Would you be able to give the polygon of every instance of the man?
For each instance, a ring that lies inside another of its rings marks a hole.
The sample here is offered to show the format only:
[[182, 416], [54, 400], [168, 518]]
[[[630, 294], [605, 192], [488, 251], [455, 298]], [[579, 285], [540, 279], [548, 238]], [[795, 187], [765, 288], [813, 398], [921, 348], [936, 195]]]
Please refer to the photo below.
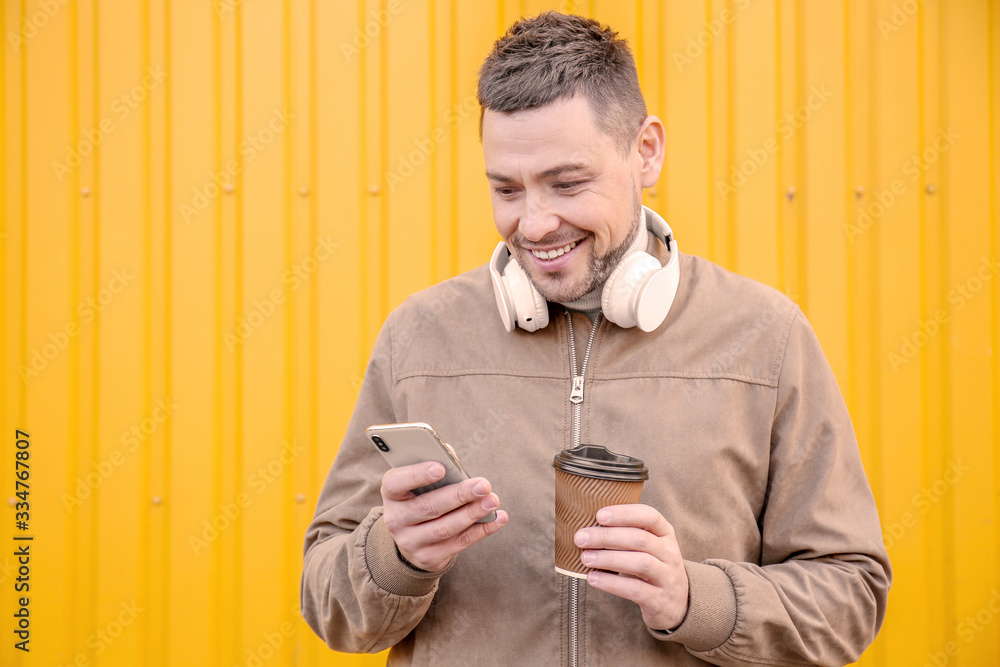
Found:
[[[488, 265], [415, 295], [389, 316], [379, 335], [352, 420], [324, 488], [306, 538], [302, 612], [314, 630], [338, 651], [373, 652], [392, 647], [389, 664], [629, 664], [642, 665], [845, 664], [856, 659], [874, 638], [884, 617], [891, 572], [847, 410], [814, 334], [797, 306], [776, 291], [680, 252], [660, 216], [640, 205], [641, 190], [658, 182], [666, 138], [661, 120], [646, 113], [631, 53], [615, 33], [586, 18], [549, 13], [515, 23], [497, 43], [480, 71], [481, 136], [496, 226], [505, 242]], [[584, 441], [644, 460], [650, 471], [640, 504], [606, 507], [575, 539], [591, 572], [585, 582], [553, 571], [553, 455]], [[427, 421], [453, 446], [474, 478], [415, 497], [410, 491], [441, 478], [442, 465], [427, 463], [389, 470], [363, 432], [370, 424]], [[496, 521], [476, 523], [496, 509]]]

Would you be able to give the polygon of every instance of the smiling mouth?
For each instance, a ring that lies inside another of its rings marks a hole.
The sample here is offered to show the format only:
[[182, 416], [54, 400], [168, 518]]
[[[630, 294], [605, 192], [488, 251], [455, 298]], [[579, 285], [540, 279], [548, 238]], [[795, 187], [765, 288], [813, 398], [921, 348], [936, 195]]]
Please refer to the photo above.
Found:
[[531, 250], [531, 253], [537, 258], [543, 260], [550, 260], [559, 257], [573, 249], [578, 245], [579, 241], [574, 241], [564, 246], [547, 251], [543, 250]]

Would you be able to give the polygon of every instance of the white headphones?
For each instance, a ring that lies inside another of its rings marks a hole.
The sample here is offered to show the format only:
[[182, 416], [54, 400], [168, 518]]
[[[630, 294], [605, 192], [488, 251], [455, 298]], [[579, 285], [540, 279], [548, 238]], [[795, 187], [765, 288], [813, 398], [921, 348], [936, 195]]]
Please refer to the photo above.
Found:
[[[647, 229], [663, 243], [671, 253], [668, 262], [664, 267], [654, 256], [642, 251], [634, 252], [625, 258], [609, 276], [602, 291], [601, 307], [606, 318], [624, 328], [638, 327], [642, 331], [649, 332], [657, 329], [667, 316], [677, 292], [680, 274], [677, 244], [667, 223], [658, 214], [643, 206]], [[535, 288], [502, 240], [494, 251], [489, 265], [497, 306], [506, 330], [511, 333], [516, 325], [527, 331], [532, 332], [545, 327], [549, 321], [547, 301]]]

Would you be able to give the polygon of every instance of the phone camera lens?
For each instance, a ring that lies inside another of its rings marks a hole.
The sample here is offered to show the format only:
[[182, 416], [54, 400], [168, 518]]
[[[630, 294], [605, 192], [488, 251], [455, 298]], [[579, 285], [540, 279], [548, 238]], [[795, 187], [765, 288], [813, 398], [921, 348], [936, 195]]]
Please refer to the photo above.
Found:
[[373, 434], [372, 439], [378, 449], [384, 452], [388, 452], [390, 448], [380, 436], [374, 435]]

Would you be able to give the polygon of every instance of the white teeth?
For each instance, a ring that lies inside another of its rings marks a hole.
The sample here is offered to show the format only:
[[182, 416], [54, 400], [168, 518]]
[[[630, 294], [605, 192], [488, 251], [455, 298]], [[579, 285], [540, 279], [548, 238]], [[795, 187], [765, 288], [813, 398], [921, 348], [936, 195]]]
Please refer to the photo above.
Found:
[[578, 245], [578, 241], [575, 241], [567, 245], [553, 250], [547, 251], [531, 250], [533, 255], [540, 259], [553, 259], [558, 257], [571, 250]]

